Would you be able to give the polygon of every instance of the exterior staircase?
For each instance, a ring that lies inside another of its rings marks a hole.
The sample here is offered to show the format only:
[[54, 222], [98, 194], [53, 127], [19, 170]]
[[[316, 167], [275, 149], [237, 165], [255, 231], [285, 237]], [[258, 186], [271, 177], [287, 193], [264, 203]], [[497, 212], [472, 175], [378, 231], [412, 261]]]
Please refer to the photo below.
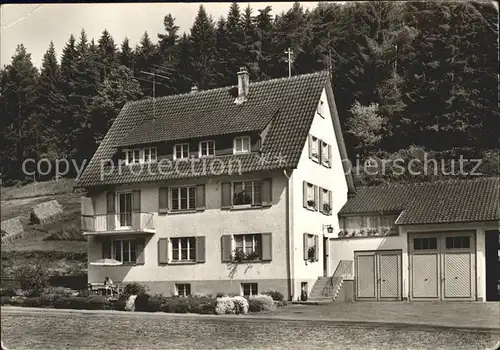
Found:
[[307, 301], [294, 301], [293, 304], [304, 304], [321, 305], [335, 302], [343, 283], [344, 278], [352, 278], [353, 274], [353, 261], [349, 260], [341, 260], [338, 265], [335, 272], [332, 277], [319, 277], [315, 283], [310, 293]]

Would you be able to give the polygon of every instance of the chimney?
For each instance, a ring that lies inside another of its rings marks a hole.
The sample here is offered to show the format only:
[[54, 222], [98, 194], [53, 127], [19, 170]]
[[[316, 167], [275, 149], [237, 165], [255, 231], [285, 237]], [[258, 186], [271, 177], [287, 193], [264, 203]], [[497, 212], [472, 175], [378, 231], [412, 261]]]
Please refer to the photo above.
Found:
[[249, 74], [246, 68], [245, 67], [241, 67], [239, 72], [237, 73], [238, 75], [238, 96], [235, 101], [235, 103], [240, 104], [246, 101], [249, 90]]
[[198, 92], [198, 87], [195, 85], [193, 85], [191, 89], [191, 93], [195, 93]]

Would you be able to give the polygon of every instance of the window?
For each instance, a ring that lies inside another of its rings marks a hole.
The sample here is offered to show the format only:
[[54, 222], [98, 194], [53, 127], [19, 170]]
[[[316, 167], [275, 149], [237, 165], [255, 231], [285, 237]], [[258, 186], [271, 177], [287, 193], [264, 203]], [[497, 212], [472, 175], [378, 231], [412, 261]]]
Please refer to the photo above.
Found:
[[191, 293], [190, 284], [178, 284], [174, 285], [176, 286], [177, 295], [179, 296], [186, 297], [191, 295]]
[[172, 262], [181, 261], [195, 261], [196, 257], [196, 237], [185, 237], [181, 238], [171, 238], [172, 250]]
[[233, 182], [233, 205], [261, 205], [262, 202], [261, 197], [261, 181], [243, 181], [241, 182]]
[[452, 237], [446, 237], [446, 248], [449, 249], [466, 249], [470, 248], [470, 237], [468, 236], [456, 236]]
[[112, 246], [112, 255], [115, 259], [124, 263], [136, 263], [136, 244], [135, 240], [114, 240]]
[[156, 162], [157, 160], [157, 151], [156, 147], [152, 147], [150, 148], [145, 148], [144, 151], [144, 162], [149, 163]]
[[321, 188], [320, 194], [321, 196], [320, 200], [321, 202], [321, 208], [320, 208], [322, 213], [327, 215], [331, 214], [331, 209], [332, 211], [331, 204], [331, 193], [332, 192], [327, 189]]
[[310, 183], [304, 182], [305, 190], [304, 188], [305, 202], [305, 207], [309, 209], [316, 210], [317, 205], [316, 200], [316, 189], [314, 185]]
[[250, 234], [248, 235], [235, 235], [234, 238], [235, 253], [237, 254], [242, 253], [248, 255], [254, 253], [258, 257], [262, 256], [262, 234]]
[[171, 188], [171, 205], [172, 211], [189, 210], [194, 210], [196, 207], [196, 187], [187, 187]]
[[250, 137], [246, 136], [244, 137], [238, 137], [234, 138], [234, 146], [233, 144], [234, 149], [234, 153], [245, 153], [250, 152]]
[[318, 240], [318, 236], [316, 235], [311, 234], [307, 233], [304, 233], [304, 260], [307, 260], [312, 262], [318, 260], [317, 251], [318, 253], [318, 246], [317, 248]]
[[210, 156], [214, 156], [215, 154], [215, 142], [213, 141], [201, 141], [199, 144], [199, 156], [201, 157]]
[[130, 227], [132, 224], [132, 192], [123, 192], [118, 194], [118, 219], [119, 227]]
[[320, 156], [319, 151], [319, 139], [313, 136], [312, 135], [310, 139], [311, 143], [311, 146], [310, 144], [311, 150], [311, 158], [314, 160], [319, 161]]
[[182, 144], [178, 144], [174, 145], [174, 152], [173, 157], [174, 155], [174, 160], [177, 159], [188, 158], [189, 156], [189, 145], [188, 143], [184, 143]]
[[257, 295], [258, 293], [258, 284], [256, 283], [243, 283], [242, 282], [241, 287], [243, 294], [243, 296], [250, 296]]
[[317, 108], [317, 112], [320, 116], [324, 117], [324, 101], [320, 100], [320, 101]]
[[437, 238], [433, 237], [428, 237], [430, 238], [414, 238], [413, 241], [414, 246], [414, 250], [433, 250], [437, 249]]
[[134, 149], [130, 150], [126, 150], [124, 151], [126, 156], [125, 160], [127, 165], [140, 163], [141, 158], [140, 157], [140, 149]]

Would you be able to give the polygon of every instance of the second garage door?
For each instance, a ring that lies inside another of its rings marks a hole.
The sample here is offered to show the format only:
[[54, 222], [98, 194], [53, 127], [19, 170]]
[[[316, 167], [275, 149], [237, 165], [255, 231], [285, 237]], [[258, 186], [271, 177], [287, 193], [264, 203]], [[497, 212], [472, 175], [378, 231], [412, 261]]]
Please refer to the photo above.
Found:
[[410, 234], [409, 239], [410, 265], [410, 300], [475, 300], [475, 249], [474, 232], [460, 232], [458, 233], [438, 233]]

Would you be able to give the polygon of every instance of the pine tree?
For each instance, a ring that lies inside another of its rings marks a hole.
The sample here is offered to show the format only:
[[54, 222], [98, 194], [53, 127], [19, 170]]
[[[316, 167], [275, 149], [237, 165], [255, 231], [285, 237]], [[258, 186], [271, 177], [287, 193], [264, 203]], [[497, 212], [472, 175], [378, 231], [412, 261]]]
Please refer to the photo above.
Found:
[[111, 69], [115, 68], [118, 63], [117, 50], [114, 40], [110, 33], [105, 29], [102, 34], [98, 41], [99, 56], [98, 56], [99, 62], [103, 64], [100, 69], [101, 80], [102, 82]]
[[200, 5], [199, 10], [193, 24], [190, 37], [191, 41], [193, 58], [193, 78], [201, 89], [215, 87], [217, 82], [217, 77], [215, 73], [215, 67], [216, 63], [215, 56], [215, 30], [213, 21], [207, 14], [203, 5]]
[[34, 114], [36, 110], [37, 90], [38, 81], [39, 77], [37, 69], [33, 66], [31, 59], [31, 54], [27, 52], [26, 48], [21, 44], [16, 47], [15, 53], [12, 57], [11, 63], [4, 68], [2, 82], [2, 95], [5, 100], [4, 114], [1, 119], [2, 147], [1, 146], [2, 166], [2, 174], [8, 174], [13, 178], [24, 179], [25, 174], [23, 174], [22, 166], [24, 159], [36, 157], [36, 149], [38, 145], [35, 141], [37, 132], [42, 131], [36, 126], [32, 125]]
[[259, 48], [257, 43], [258, 37], [257, 29], [250, 5], [248, 5], [245, 9], [242, 16], [243, 41], [242, 46], [242, 61], [243, 65], [247, 67], [249, 71], [250, 75], [250, 79], [256, 79], [260, 75], [259, 71], [258, 56], [259, 52]]
[[129, 41], [129, 40], [126, 36], [121, 45], [121, 49], [118, 55], [120, 64], [125, 66], [133, 71], [134, 71], [134, 53], [130, 46]]
[[229, 49], [231, 45], [227, 31], [227, 23], [224, 17], [222, 15], [217, 22], [215, 37], [216, 35], [216, 54], [217, 60], [215, 64], [215, 69], [217, 73], [217, 84], [220, 86], [225, 86], [232, 85], [230, 81], [229, 81], [234, 72], [230, 72], [228, 63], [230, 58]]
[[169, 95], [179, 93], [176, 84], [178, 77], [178, 73], [175, 69], [178, 59], [178, 42], [179, 38], [178, 34], [179, 28], [175, 23], [175, 19], [171, 14], [167, 14], [164, 19], [165, 34], [158, 34], [159, 41], [158, 43], [158, 47], [160, 58], [160, 63], [159, 72], [164, 77], [161, 81], [162, 84], [158, 86], [157, 92], [157, 96]]
[[192, 85], [196, 83], [193, 78], [194, 67], [193, 66], [193, 49], [191, 39], [185, 32], [179, 40], [178, 44], [179, 48], [178, 53], [178, 61], [175, 68], [178, 73], [177, 78], [177, 88], [180, 93], [184, 93], [190, 91]]
[[241, 13], [239, 5], [237, 2], [232, 2], [230, 6], [227, 18], [225, 29], [227, 37], [227, 42], [226, 55], [225, 59], [227, 63], [227, 67], [225, 73], [225, 77], [223, 85], [232, 85], [236, 80], [238, 70], [239, 72], [239, 67], [244, 64], [243, 50], [244, 40], [244, 33], [241, 18]]
[[135, 51], [136, 69], [136, 76], [142, 79], [140, 83], [143, 91], [144, 95], [149, 96], [153, 96], [152, 82], [143, 81], [152, 78], [141, 73], [143, 71], [150, 71], [155, 65], [159, 65], [159, 56], [157, 47], [151, 40], [146, 30], [143, 35]]
[[256, 59], [259, 67], [258, 71], [259, 75], [258, 80], [264, 80], [270, 77], [270, 73], [269, 64], [271, 60], [273, 52], [272, 40], [273, 28], [273, 24], [271, 15], [272, 7], [267, 5], [264, 9], [260, 9], [258, 14], [255, 19], [257, 39], [256, 41], [257, 55]]

